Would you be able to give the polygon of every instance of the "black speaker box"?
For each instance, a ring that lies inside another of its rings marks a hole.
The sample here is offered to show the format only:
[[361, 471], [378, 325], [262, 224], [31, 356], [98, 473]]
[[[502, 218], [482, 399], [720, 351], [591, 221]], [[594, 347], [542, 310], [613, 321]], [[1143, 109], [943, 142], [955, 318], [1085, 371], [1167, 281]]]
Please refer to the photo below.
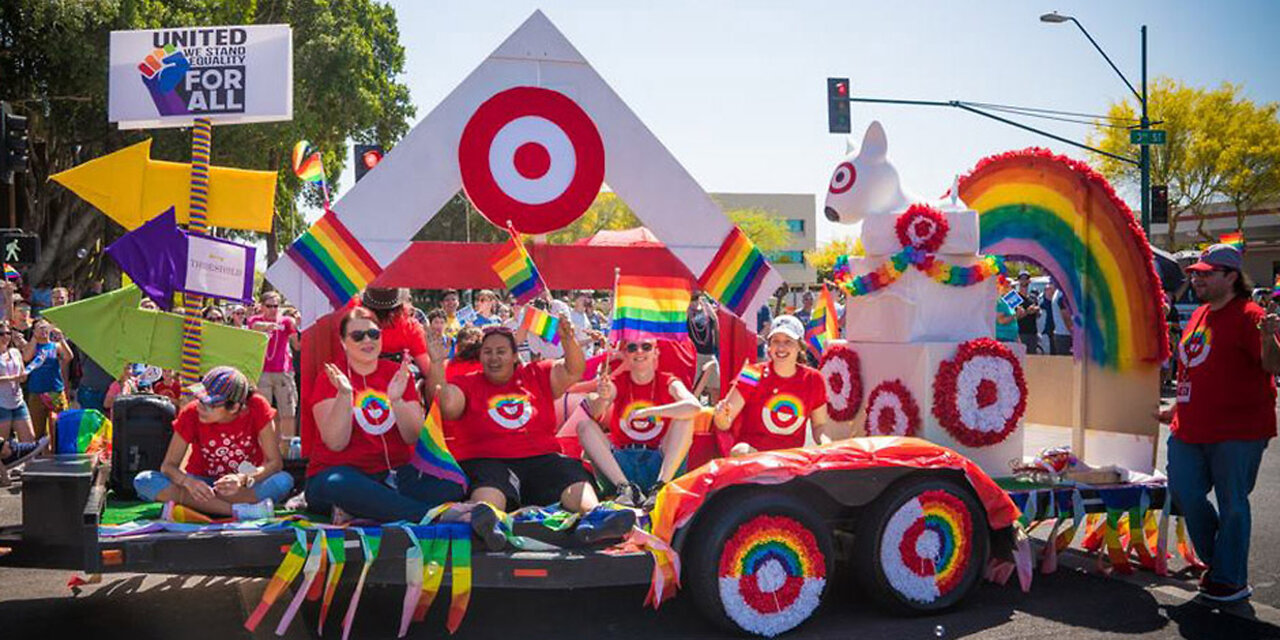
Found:
[[170, 399], [161, 395], [141, 394], [118, 397], [113, 405], [112, 414], [113, 437], [111, 486], [116, 496], [126, 499], [134, 499], [136, 495], [133, 484], [134, 477], [141, 471], [159, 469], [171, 438], [176, 409]]

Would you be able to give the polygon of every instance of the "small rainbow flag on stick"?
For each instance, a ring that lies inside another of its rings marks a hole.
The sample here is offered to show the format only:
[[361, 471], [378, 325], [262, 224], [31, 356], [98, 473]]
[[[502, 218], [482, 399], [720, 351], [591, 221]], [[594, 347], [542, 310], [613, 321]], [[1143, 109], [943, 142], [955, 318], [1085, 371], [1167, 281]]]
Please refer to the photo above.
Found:
[[411, 464], [424, 474], [459, 484], [465, 489], [467, 485], [466, 476], [454, 456], [448, 449], [443, 435], [442, 422], [438, 403], [433, 401], [412, 453]]
[[3, 263], [4, 275], [5, 279], [13, 280], [14, 279], [18, 279], [22, 276], [20, 274], [13, 266], [8, 263]]
[[761, 365], [749, 362], [744, 364], [736, 380], [737, 385], [751, 389], [756, 388], [760, 383], [763, 373]]
[[324, 208], [327, 212], [329, 205], [329, 195], [323, 167], [321, 154], [306, 140], [300, 140], [295, 146], [292, 152], [291, 161], [293, 172], [303, 181], [321, 186], [324, 200]]
[[544, 340], [553, 344], [559, 344], [559, 332], [560, 318], [532, 306], [525, 306], [521, 328], [540, 337]]
[[743, 316], [770, 269], [763, 255], [745, 234], [736, 225], [723, 243], [715, 256], [699, 279], [699, 286], [736, 315]]
[[692, 295], [688, 280], [683, 278], [655, 276], [617, 276], [615, 308], [610, 339], [622, 342], [650, 339], [660, 339], [678, 341], [688, 341], [687, 314]]
[[491, 266], [507, 288], [520, 304], [525, 304], [543, 294], [546, 290], [536, 266], [514, 231], [508, 230], [511, 236], [509, 242], [503, 245], [491, 258]]
[[1230, 245], [1243, 252], [1245, 248], [1245, 240], [1242, 232], [1237, 232], [1222, 234], [1219, 239], [1219, 243]]
[[820, 357], [829, 341], [838, 337], [838, 330], [837, 315], [833, 298], [827, 286], [824, 284], [823, 288], [806, 328], [806, 344], [815, 357]]

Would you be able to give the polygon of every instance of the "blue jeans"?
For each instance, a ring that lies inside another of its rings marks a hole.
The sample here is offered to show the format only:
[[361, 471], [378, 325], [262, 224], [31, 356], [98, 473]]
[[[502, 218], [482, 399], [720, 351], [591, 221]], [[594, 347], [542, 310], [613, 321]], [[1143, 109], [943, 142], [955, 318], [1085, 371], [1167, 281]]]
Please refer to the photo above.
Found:
[[[279, 471], [254, 484], [253, 491], [257, 500], [271, 499], [274, 503], [279, 503], [286, 497], [293, 486], [293, 479], [287, 472]], [[162, 472], [155, 470], [147, 470], [139, 473], [134, 479], [134, 487], [139, 497], [146, 501], [156, 501], [158, 494], [173, 484]], [[210, 486], [214, 485], [216, 478], [201, 476], [193, 476], [201, 480]]]
[[[1210, 580], [1234, 586], [1246, 586], [1251, 526], [1249, 495], [1254, 487], [1262, 456], [1269, 440], [1233, 440], [1210, 444], [1189, 444], [1171, 435], [1167, 441], [1169, 487], [1180, 510], [1186, 519], [1188, 531], [1198, 555], [1210, 568]], [[1217, 509], [1206, 499], [1210, 489], [1216, 493]]]
[[337, 466], [324, 469], [307, 480], [305, 488], [308, 510], [319, 513], [329, 513], [335, 506], [354, 516], [385, 522], [404, 520], [417, 523], [430, 509], [445, 502], [465, 500], [467, 496], [460, 485], [424, 474], [411, 465], [406, 464], [394, 469], [397, 488], [393, 489], [386, 484], [387, 473], [369, 474], [350, 466]]

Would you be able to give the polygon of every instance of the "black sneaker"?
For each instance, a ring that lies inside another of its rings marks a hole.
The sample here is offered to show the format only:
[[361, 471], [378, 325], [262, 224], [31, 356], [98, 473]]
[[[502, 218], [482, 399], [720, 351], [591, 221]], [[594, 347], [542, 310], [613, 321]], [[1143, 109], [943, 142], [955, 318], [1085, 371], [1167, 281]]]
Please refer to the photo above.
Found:
[[502, 531], [496, 510], [489, 503], [478, 502], [470, 512], [470, 522], [474, 535], [480, 539], [489, 551], [501, 551], [506, 545], [506, 536]]
[[32, 443], [24, 443], [13, 440], [8, 442], [10, 453], [1, 462], [8, 469], [19, 467], [45, 450], [50, 439], [46, 436]]
[[1206, 599], [1217, 602], [1233, 602], [1249, 598], [1252, 594], [1252, 589], [1247, 585], [1240, 586], [1227, 584], [1209, 580], [1200, 589], [1200, 595]]
[[605, 540], [622, 538], [635, 526], [636, 518], [635, 512], [628, 508], [615, 509], [604, 506], [598, 506], [582, 516], [572, 534], [574, 539], [581, 544], [592, 544]]
[[629, 507], [638, 507], [646, 501], [645, 495], [638, 486], [630, 482], [625, 482], [617, 487], [617, 495], [614, 501], [618, 504]]
[[647, 492], [648, 496], [641, 505], [642, 509], [646, 511], [652, 511], [656, 503], [656, 500], [659, 493], [665, 485], [663, 481], [658, 481]]

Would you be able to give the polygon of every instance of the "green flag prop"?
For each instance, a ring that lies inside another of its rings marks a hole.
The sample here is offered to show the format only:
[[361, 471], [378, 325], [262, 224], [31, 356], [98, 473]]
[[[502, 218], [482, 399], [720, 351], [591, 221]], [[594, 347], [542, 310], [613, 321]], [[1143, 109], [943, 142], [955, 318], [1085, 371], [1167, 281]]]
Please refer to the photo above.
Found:
[[[118, 375], [126, 364], [138, 362], [173, 370], [181, 370], [183, 316], [164, 312], [138, 309], [141, 293], [137, 286], [131, 285], [121, 289], [74, 303], [44, 310], [43, 314], [105, 370]], [[263, 333], [203, 321], [203, 349], [201, 355], [200, 370], [204, 372], [215, 366], [226, 365], [236, 367], [251, 380], [260, 379], [268, 336]]]

